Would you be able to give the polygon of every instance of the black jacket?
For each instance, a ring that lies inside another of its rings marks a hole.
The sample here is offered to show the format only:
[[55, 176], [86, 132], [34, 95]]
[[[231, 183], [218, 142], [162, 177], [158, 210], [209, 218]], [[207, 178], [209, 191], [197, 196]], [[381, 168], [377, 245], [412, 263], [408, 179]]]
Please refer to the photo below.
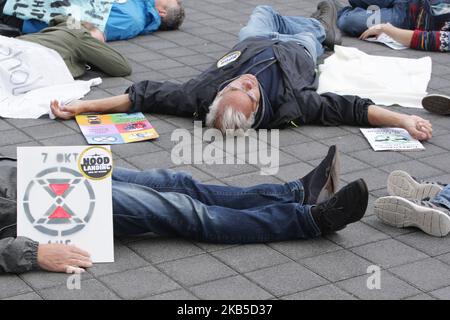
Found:
[[293, 121], [298, 125], [307, 124], [340, 125], [338, 124], [369, 126], [367, 115], [368, 106], [374, 103], [370, 100], [352, 96], [340, 96], [330, 93], [321, 95], [317, 94], [317, 80], [314, 62], [306, 52], [296, 42], [284, 42], [259, 38], [250, 38], [237, 44], [230, 52], [241, 51], [241, 56], [235, 61], [221, 68], [215, 64], [197, 77], [183, 84], [176, 84], [169, 82], [144, 81], [136, 84], [126, 90], [129, 95], [133, 105], [131, 112], [141, 111], [151, 113], [167, 114], [184, 117], [193, 117], [204, 122], [210, 106], [223, 83], [240, 75], [242, 71], [241, 66], [255, 55], [263, 51], [267, 46], [272, 46], [283, 76], [284, 90], [279, 96], [278, 105], [274, 107], [274, 115], [269, 124], [268, 129], [285, 127]]
[[16, 160], [5, 158], [0, 158], [0, 273], [8, 272], [19, 273], [38, 268], [37, 259], [38, 247], [38, 243], [30, 239], [23, 237], [16, 238], [17, 221], [16, 206], [16, 190], [17, 186], [16, 181]]

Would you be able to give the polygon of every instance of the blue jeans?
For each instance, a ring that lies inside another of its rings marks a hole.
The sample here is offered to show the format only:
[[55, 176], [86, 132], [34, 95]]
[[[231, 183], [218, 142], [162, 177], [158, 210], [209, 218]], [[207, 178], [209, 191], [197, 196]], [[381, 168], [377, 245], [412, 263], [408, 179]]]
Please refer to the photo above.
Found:
[[304, 188], [299, 180], [284, 184], [276, 185], [268, 184], [247, 188], [207, 185], [197, 182], [187, 173], [160, 169], [141, 172], [126, 169], [114, 168], [112, 189], [113, 201], [114, 232], [117, 236], [134, 235], [152, 232], [160, 235], [182, 237], [200, 241], [220, 243], [252, 243], [311, 238], [319, 236], [320, 232], [310, 213], [311, 206], [302, 204], [304, 197]]
[[239, 39], [241, 41], [251, 37], [261, 37], [271, 39], [277, 39], [281, 41], [295, 41], [306, 49], [310, 54], [315, 62], [317, 62], [317, 58], [323, 54], [324, 50], [322, 44], [326, 37], [325, 30], [319, 21], [315, 19], [309, 18], [289, 16], [282, 16], [270, 6], [257, 6], [250, 17], [248, 24], [240, 30]]
[[445, 207], [449, 210], [450, 210], [450, 184], [449, 184], [434, 198], [430, 201], [435, 204], [444, 206]]
[[[390, 23], [398, 28], [409, 29], [408, 18], [409, 0], [350, 0], [350, 6], [344, 8], [338, 12], [338, 19], [337, 23], [339, 28], [350, 36], [360, 36], [363, 32], [367, 30], [369, 26], [379, 23]], [[379, 15], [380, 13], [379, 20], [373, 18], [377, 14], [370, 10], [368, 10], [369, 6], [377, 6], [380, 8]]]

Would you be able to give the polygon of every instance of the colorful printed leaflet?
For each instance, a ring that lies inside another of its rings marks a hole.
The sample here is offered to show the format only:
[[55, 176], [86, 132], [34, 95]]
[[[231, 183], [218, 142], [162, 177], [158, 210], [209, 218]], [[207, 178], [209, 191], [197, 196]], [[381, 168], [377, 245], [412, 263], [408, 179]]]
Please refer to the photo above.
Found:
[[159, 138], [159, 135], [142, 113], [135, 113], [131, 114], [121, 113], [120, 114], [98, 115], [80, 115], [76, 116], [76, 120], [84, 136], [89, 144], [98, 144], [103, 145], [131, 143]]

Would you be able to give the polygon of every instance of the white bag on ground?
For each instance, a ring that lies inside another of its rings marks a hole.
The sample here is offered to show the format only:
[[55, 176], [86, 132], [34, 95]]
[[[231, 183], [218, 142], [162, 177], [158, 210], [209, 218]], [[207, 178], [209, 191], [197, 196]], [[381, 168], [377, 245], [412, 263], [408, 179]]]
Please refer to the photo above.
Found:
[[325, 60], [324, 64], [319, 66], [320, 75], [318, 93], [332, 92], [343, 95], [355, 95], [373, 100], [376, 104], [389, 106], [398, 104], [405, 107], [422, 108], [421, 101], [423, 97], [427, 95], [427, 87], [431, 78], [432, 62], [430, 56], [418, 59], [410, 59], [369, 55], [355, 48], [335, 46], [335, 54]]
[[55, 51], [37, 44], [16, 39], [0, 36], [0, 117], [15, 118], [38, 118], [43, 115], [50, 113], [50, 100], [56, 100], [66, 103], [83, 97], [89, 92], [92, 85], [97, 85], [102, 82], [99, 78], [89, 81], [75, 81], [60, 55]]

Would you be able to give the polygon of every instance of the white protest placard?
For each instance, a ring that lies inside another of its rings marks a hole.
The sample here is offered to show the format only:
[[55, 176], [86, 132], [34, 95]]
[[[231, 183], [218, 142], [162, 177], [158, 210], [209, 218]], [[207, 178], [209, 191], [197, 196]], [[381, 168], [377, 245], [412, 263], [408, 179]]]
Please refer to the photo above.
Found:
[[72, 244], [90, 253], [93, 263], [114, 262], [112, 203], [112, 191], [111, 176], [113, 168], [110, 147], [99, 147], [71, 146], [69, 147], [18, 147], [17, 152], [18, 157], [17, 178], [17, 235], [28, 237], [43, 244], [52, 243]]
[[411, 137], [411, 136], [405, 129], [399, 128], [372, 128], [370, 129], [360, 129], [363, 134], [370, 144], [375, 151], [410, 151], [425, 150], [424, 146], [417, 140]]

